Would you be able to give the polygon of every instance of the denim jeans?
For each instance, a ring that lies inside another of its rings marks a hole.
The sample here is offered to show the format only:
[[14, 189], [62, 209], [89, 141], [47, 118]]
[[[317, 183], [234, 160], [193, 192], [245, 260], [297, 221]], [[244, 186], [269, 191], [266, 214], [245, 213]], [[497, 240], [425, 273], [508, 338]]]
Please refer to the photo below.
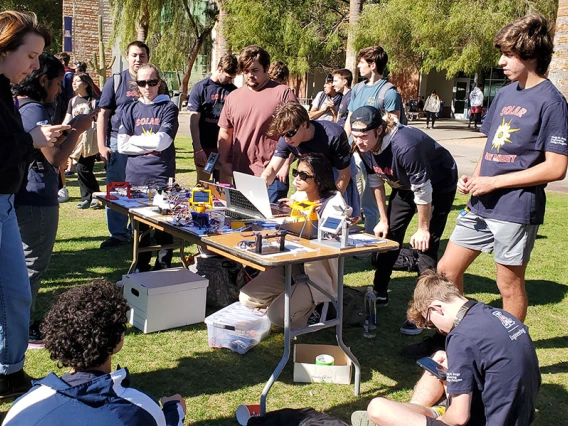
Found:
[[268, 194], [270, 203], [277, 203], [279, 199], [287, 198], [288, 194], [289, 186], [289, 178], [287, 177], [285, 182], [281, 182], [278, 178], [274, 179], [273, 183], [268, 187]]
[[[118, 153], [117, 146], [117, 138], [111, 137], [109, 141], [109, 146], [113, 153], [106, 167], [106, 181], [107, 185], [112, 182], [124, 182], [126, 177], [125, 172], [128, 155]], [[130, 239], [130, 232], [128, 228], [128, 217], [122, 214], [112, 210], [107, 207], [106, 210], [107, 226], [111, 237], [115, 238], [122, 241], [126, 241]]]
[[22, 243], [13, 202], [15, 197], [11, 194], [0, 194], [0, 374], [12, 374], [22, 369], [28, 342], [31, 298], [29, 280], [24, 255], [22, 248]]
[[27, 271], [30, 283], [32, 301], [30, 313], [30, 319], [32, 320], [41, 318], [34, 318], [34, 314], [37, 296], [41, 283], [41, 278], [48, 268], [57, 234], [59, 215], [59, 206], [31, 206], [21, 205], [16, 210], [16, 214], [23, 244], [23, 248], [27, 267]]
[[352, 155], [352, 160], [355, 164], [357, 169], [357, 173], [356, 181], [360, 179], [363, 187], [360, 201], [365, 219], [364, 227], [365, 225], [365, 233], [374, 234], [374, 228], [377, 224], [379, 220], [379, 213], [376, 199], [368, 183], [367, 172], [359, 154]]

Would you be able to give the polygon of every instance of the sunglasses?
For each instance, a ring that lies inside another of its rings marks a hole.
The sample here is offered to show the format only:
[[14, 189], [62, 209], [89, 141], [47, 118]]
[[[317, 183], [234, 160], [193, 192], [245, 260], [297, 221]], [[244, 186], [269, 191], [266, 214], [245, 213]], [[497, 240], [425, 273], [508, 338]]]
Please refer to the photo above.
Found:
[[[432, 323], [432, 322], [430, 319], [430, 314], [434, 307], [435, 306], [429, 306], [427, 312], [425, 319], [425, 323], [424, 328], [429, 329], [433, 329], [437, 327]], [[437, 307], [441, 307], [442, 306], [436, 305]]]
[[296, 177], [303, 181], [306, 181], [307, 179], [314, 178], [314, 176], [313, 175], [309, 175], [306, 173], [302, 171], [298, 171], [297, 169], [293, 169], [292, 172], [292, 176], [296, 178]]
[[299, 129], [299, 126], [298, 128], [290, 130], [282, 135], [282, 137], [287, 138], [291, 138], [295, 136]]
[[146, 87], [148, 84], [148, 86], [153, 87], [157, 86], [160, 82], [160, 80], [158, 79], [154, 79], [150, 80], [137, 80], [136, 83], [139, 87]]

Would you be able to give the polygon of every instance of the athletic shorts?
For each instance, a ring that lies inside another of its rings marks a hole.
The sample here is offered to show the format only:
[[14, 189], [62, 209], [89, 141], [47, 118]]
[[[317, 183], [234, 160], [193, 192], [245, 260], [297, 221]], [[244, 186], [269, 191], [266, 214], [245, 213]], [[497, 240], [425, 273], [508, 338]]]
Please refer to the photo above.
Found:
[[494, 262], [508, 266], [520, 266], [529, 261], [536, 237], [539, 225], [527, 224], [522, 224], [481, 217], [471, 212], [462, 212], [458, 217], [454, 230], [449, 240], [459, 246], [473, 250], [488, 253], [494, 253]]

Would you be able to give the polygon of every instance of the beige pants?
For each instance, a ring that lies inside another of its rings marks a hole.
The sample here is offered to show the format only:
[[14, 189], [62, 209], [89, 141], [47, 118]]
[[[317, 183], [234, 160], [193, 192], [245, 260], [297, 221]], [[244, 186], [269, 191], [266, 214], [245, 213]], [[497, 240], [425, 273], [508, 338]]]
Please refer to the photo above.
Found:
[[[267, 314], [272, 323], [282, 327], [284, 324], [285, 282], [285, 277], [284, 266], [279, 266], [261, 273], [242, 288], [239, 297], [241, 303], [245, 306], [251, 308], [267, 308]], [[290, 310], [291, 328], [295, 329], [303, 327], [307, 325], [307, 321], [315, 306], [311, 290], [308, 285], [304, 283], [298, 284], [293, 283], [290, 301]], [[296, 274], [301, 274], [301, 267], [298, 265], [292, 265], [292, 278]]]

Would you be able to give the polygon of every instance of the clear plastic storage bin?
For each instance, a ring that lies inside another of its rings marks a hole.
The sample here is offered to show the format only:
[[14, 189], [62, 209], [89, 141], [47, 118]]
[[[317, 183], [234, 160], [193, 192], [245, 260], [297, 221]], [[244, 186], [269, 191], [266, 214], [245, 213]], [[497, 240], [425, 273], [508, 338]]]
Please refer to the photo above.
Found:
[[244, 354], [250, 349], [255, 346], [270, 333], [271, 322], [263, 310], [246, 308], [240, 302], [236, 302], [207, 317], [204, 321], [207, 325], [208, 333], [208, 342], [210, 347], [219, 348], [227, 348], [240, 354]]

